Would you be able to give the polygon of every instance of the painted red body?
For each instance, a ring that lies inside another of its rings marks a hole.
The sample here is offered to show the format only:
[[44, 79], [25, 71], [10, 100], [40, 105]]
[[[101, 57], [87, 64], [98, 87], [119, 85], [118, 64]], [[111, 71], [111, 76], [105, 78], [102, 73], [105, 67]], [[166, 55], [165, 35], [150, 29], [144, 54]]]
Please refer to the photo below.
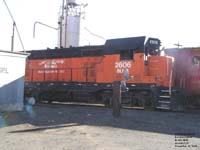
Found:
[[106, 55], [98, 57], [92, 57], [70, 58], [43, 59], [33, 60], [28, 60], [26, 70], [26, 82], [44, 82], [48, 81], [48, 82], [52, 81], [61, 82], [83, 82], [108, 83], [112, 83], [117, 80], [123, 80], [123, 71], [126, 69], [133, 78], [127, 83], [157, 84], [155, 85], [159, 86], [168, 87], [170, 84], [170, 75], [172, 64], [172, 59], [164, 56], [149, 56], [147, 65], [144, 64], [144, 53], [135, 53], [134, 56], [134, 60], [120, 60], [120, 54], [110, 55]]
[[182, 48], [180, 49], [169, 49], [165, 50], [165, 53], [170, 56], [174, 57], [173, 76], [174, 82], [174, 86], [185, 89], [189, 95], [200, 95], [200, 48]]

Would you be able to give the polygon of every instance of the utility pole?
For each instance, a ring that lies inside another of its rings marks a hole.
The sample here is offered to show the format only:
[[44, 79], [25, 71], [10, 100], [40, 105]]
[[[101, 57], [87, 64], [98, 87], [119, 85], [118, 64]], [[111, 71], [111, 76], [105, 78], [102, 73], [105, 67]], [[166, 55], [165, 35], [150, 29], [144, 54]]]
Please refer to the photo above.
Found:
[[14, 35], [16, 23], [14, 21], [13, 24], [13, 28], [11, 40], [11, 50], [13, 53], [14, 49]]
[[14, 47], [14, 34], [15, 28], [17, 33], [17, 34], [19, 38], [20, 42], [24, 52], [25, 52], [25, 50], [21, 37], [18, 29], [14, 18], [9, 8], [8, 7], [8, 6], [5, 0], [3, 0], [4, 3], [11, 18], [13, 22], [13, 30], [12, 28], [13, 31], [11, 41], [11, 51], [13, 51]]
[[183, 46], [184, 45], [180, 45], [179, 41], [177, 44], [173, 44], [179, 48]]
[[64, 43], [64, 47], [67, 47], [67, 30], [68, 16], [68, 0], [66, 0], [66, 6], [65, 10], [66, 8], [65, 12], [66, 10], [65, 19], [65, 31], [64, 35], [65, 39], [64, 37], [65, 40]]
[[59, 23], [60, 27], [60, 40], [59, 47], [63, 47], [62, 42], [63, 37], [62, 39], [63, 26], [64, 14], [65, 4], [65, 0], [63, 0], [62, 7], [62, 12]]

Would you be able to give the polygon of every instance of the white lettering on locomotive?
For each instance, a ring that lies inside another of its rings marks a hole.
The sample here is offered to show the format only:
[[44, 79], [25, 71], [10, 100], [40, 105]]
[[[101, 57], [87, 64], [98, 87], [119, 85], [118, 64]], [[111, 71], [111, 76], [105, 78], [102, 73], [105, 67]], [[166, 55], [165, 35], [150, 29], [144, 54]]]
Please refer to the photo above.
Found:
[[150, 40], [150, 44], [153, 44], [158, 45], [160, 43], [156, 40]]
[[132, 65], [130, 61], [126, 62], [128, 61], [121, 61], [119, 62], [115, 62], [116, 73], [119, 74], [123, 73], [125, 69], [126, 70], [129, 72], [129, 70], [132, 66]]
[[39, 63], [39, 65], [43, 65], [45, 69], [56, 68], [58, 67], [58, 64], [64, 64], [64, 60], [44, 60], [46, 61], [41, 61], [43, 62]]
[[[40, 61], [39, 66], [43, 65], [44, 70], [38, 70], [38, 73], [57, 73], [58, 71], [54, 69], [59, 69], [58, 65], [60, 64], [64, 64], [64, 60], [45, 60], [41, 62]], [[59, 70], [59, 73], [64, 73], [64, 70]], [[46, 69], [48, 70], [45, 70]]]

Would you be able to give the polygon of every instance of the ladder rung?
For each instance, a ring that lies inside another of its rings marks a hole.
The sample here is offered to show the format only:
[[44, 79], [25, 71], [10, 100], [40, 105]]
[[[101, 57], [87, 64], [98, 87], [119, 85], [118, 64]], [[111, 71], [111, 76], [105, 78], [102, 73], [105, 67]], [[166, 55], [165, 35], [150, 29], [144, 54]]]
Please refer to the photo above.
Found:
[[160, 103], [170, 104], [172, 102], [168, 101], [157, 101]]
[[159, 106], [155, 108], [160, 109], [170, 110], [170, 108], [169, 107], [165, 107]]
[[162, 98], [171, 98], [171, 96], [167, 96], [162, 95], [158, 97]]
[[161, 90], [161, 92], [171, 92], [168, 90]]

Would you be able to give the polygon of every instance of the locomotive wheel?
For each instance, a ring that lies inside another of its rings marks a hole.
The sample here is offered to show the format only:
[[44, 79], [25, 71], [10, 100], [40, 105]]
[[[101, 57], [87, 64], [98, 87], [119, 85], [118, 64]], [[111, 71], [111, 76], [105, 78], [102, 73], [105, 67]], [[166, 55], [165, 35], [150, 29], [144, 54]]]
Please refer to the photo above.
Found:
[[111, 94], [106, 94], [108, 93], [104, 94], [101, 94], [101, 99], [102, 103], [106, 106], [104, 107], [111, 107], [112, 105], [112, 98]]
[[98, 102], [102, 103], [103, 101], [103, 96], [99, 93], [95, 93], [94, 97], [95, 95], [95, 101]]
[[51, 104], [52, 102], [52, 100], [48, 100], [48, 104]]
[[51, 103], [52, 103], [54, 97], [54, 93], [47, 92], [43, 92], [39, 94], [38, 97], [39, 102], [46, 101], [50, 104]]
[[130, 105], [133, 106], [141, 107], [145, 109], [152, 109], [153, 107], [153, 99], [152, 94], [148, 91], [139, 91], [141, 92], [133, 93], [131, 97], [131, 101]]

